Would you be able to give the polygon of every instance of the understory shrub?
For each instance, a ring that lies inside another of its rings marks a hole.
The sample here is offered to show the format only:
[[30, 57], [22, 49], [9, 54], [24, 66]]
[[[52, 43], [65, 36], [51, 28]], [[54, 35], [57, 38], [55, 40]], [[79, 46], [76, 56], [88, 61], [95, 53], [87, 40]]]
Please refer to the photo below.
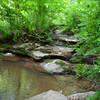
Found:
[[100, 64], [94, 65], [81, 64], [77, 64], [75, 68], [76, 76], [76, 78], [87, 78], [85, 77], [90, 78], [92, 78], [90, 79], [98, 78], [96, 79], [100, 81], [98, 77], [97, 77], [97, 73], [100, 77]]
[[83, 2], [80, 0], [81, 1], [80, 3], [80, 7], [81, 5], [82, 9], [80, 9], [81, 14], [80, 15], [80, 24], [77, 25], [80, 27], [80, 34], [78, 34], [78, 39], [79, 37], [80, 42], [77, 43], [77, 47], [78, 47], [80, 48], [76, 48], [76, 52], [80, 53], [83, 56], [85, 56], [93, 54], [100, 54], [100, 16], [99, 18], [100, 14], [100, 9], [99, 4], [100, 6], [100, 1], [98, 0], [84, 0]]

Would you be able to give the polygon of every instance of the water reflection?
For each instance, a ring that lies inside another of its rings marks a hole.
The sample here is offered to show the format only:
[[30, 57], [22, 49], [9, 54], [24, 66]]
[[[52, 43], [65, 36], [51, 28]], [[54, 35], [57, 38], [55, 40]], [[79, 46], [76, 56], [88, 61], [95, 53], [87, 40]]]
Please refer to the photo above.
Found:
[[50, 89], [51, 89], [51, 88], [56, 90], [57, 89], [56, 87], [57, 85], [55, 81], [52, 77], [48, 75], [44, 75], [43, 73], [40, 73], [34, 70], [30, 71], [32, 70], [23, 67], [23, 63], [19, 62], [21, 63], [10, 62], [6, 61], [0, 61], [0, 100], [23, 100], [23, 98], [29, 97]]

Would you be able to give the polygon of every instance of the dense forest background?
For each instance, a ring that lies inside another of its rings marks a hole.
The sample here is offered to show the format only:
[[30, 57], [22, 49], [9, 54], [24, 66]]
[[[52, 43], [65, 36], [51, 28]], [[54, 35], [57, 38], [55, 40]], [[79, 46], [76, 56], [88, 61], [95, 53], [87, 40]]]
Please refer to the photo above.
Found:
[[71, 32], [69, 33], [72, 34], [77, 35], [75, 36], [81, 40], [81, 42], [79, 43], [84, 44], [81, 46], [81, 50], [82, 49], [80, 53], [83, 54], [85, 53], [86, 55], [88, 54], [99, 53], [100, 51], [99, 44], [100, 46], [100, 16], [100, 1], [98, 0], [77, 0], [77, 2], [73, 0], [46, 0], [48, 1], [42, 0], [26, 0], [2, 0], [4, 1], [0, 1], [0, 37], [9, 36], [9, 35], [13, 35], [13, 36], [12, 40], [15, 41], [18, 39], [20, 39], [20, 36], [26, 36], [30, 38], [34, 39], [34, 38], [38, 40], [45, 39], [51, 40], [50, 35], [51, 30], [55, 30], [52, 28], [58, 28], [67, 32]]
[[[74, 46], [76, 53], [72, 60], [73, 62], [73, 60], [80, 63], [76, 66], [79, 71], [77, 73], [77, 77], [85, 77], [94, 78], [98, 76], [98, 74], [100, 78], [100, 0], [0, 0], [0, 39], [2, 42], [6, 42], [6, 37], [8, 42], [10, 41], [14, 43], [18, 41], [24, 42], [33, 41], [37, 41], [46, 40], [50, 41], [51, 44], [53, 44], [52, 38], [51, 37], [51, 33], [56, 31], [54, 30], [60, 30], [64, 32], [67, 32], [70, 36], [70, 34], [79, 39], [79, 42], [76, 44]], [[92, 65], [94, 67], [90, 67], [90, 65], [87, 65], [81, 64], [82, 58], [86, 57], [87, 56], [96, 57], [96, 59]], [[80, 57], [80, 58], [77, 57], [81, 56]]]

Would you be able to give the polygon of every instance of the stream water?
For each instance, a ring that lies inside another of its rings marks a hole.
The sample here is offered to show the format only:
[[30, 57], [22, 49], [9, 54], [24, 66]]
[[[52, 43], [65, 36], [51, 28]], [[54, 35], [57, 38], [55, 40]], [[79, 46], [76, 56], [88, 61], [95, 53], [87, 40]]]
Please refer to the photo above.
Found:
[[[66, 95], [73, 94], [71, 93], [87, 91], [91, 88], [91, 84], [92, 85], [90, 81], [83, 79], [85, 80], [75, 80], [73, 76], [65, 75], [64, 76], [60, 75], [50, 75], [46, 73], [41, 72], [35, 69], [34, 67], [34, 63], [30, 62], [28, 61], [30, 60], [23, 60], [21, 57], [20, 59], [17, 57], [6, 57], [6, 59], [0, 60], [0, 100], [25, 100], [25, 98], [28, 98], [38, 94], [52, 89], [52, 90], [61, 91]], [[31, 68], [30, 66], [31, 64]]]

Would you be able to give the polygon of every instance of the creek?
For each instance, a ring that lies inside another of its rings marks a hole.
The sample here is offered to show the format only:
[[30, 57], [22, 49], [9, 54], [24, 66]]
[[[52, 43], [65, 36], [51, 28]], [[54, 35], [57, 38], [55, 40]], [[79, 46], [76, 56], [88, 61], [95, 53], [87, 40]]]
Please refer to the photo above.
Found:
[[3, 57], [2, 61], [1, 59], [0, 62], [0, 100], [24, 100], [33, 96], [49, 90], [61, 91], [66, 95], [67, 95], [79, 92], [83, 92], [87, 91], [91, 88], [92, 84], [91, 81], [89, 81], [85, 79], [79, 80], [75, 80], [75, 78], [71, 75], [51, 75], [45, 72], [39, 71], [41, 70], [35, 70], [37, 69], [33, 66], [39, 67], [38, 65], [36, 66], [34, 62], [27, 58], [24, 58], [15, 56], [13, 57]]

